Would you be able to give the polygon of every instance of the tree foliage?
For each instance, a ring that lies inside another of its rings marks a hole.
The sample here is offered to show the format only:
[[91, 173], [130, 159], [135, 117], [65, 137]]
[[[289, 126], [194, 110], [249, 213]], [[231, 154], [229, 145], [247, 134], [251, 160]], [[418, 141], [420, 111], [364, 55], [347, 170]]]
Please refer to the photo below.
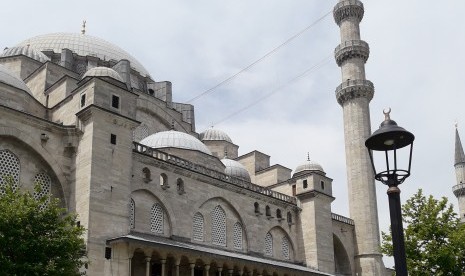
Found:
[[[460, 221], [453, 209], [452, 204], [448, 204], [448, 200], [444, 197], [439, 200], [431, 196], [425, 197], [421, 189], [417, 193], [410, 198], [406, 202], [402, 207], [404, 227], [406, 258], [409, 275], [465, 275], [465, 225], [460, 223]], [[387, 255], [393, 256], [392, 236], [383, 232], [382, 252]]]
[[[76, 225], [76, 216], [66, 213], [65, 209], [59, 207], [59, 200], [46, 196], [36, 199], [32, 193], [13, 189], [11, 184], [3, 183], [0, 188], [4, 194], [0, 193], [0, 265], [1, 275], [79, 275], [79, 268], [85, 264], [83, 258], [85, 254], [85, 244], [82, 236], [85, 230], [83, 227]], [[40, 190], [39, 184], [35, 186], [36, 192]]]

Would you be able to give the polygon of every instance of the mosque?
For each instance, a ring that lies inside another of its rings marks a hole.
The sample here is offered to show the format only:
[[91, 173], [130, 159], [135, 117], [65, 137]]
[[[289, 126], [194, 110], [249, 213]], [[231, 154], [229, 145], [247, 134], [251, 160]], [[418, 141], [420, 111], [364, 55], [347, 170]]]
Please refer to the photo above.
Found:
[[83, 33], [57, 33], [35, 36], [6, 49], [0, 56], [0, 186], [5, 175], [12, 176], [16, 185], [31, 190], [33, 183], [40, 183], [41, 192], [60, 199], [64, 208], [77, 214], [79, 223], [87, 229], [85, 239], [89, 266], [81, 268], [89, 275], [156, 276], [210, 276], [379, 275], [387, 275], [379, 248], [380, 241], [374, 181], [364, 141], [371, 134], [369, 105], [374, 93], [374, 85], [365, 78], [365, 64], [369, 54], [368, 44], [360, 39], [359, 25], [365, 11], [360, 0], [339, 0], [334, 9], [334, 18], [341, 31], [341, 43], [335, 50], [335, 58], [342, 71], [342, 82], [336, 89], [336, 99], [343, 109], [350, 211], [351, 219], [332, 212], [332, 180], [318, 163], [309, 160], [293, 170], [284, 166], [271, 164], [269, 154], [257, 151], [239, 155], [239, 145], [223, 131], [213, 128], [197, 133], [195, 126], [194, 106], [188, 104], [173, 102], [171, 82], [154, 80], [141, 63], [122, 49], [102, 39]]

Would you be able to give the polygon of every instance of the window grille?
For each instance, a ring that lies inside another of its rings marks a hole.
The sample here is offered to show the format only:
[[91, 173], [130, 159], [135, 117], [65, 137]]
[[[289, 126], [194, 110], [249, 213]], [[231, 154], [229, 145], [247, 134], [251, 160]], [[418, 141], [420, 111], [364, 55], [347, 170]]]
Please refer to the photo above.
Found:
[[151, 209], [151, 224], [150, 231], [156, 233], [163, 234], [164, 230], [164, 213], [162, 207], [158, 204], [154, 204]]
[[202, 214], [198, 213], [196, 213], [193, 218], [193, 240], [199, 241], [203, 241], [204, 239], [204, 219]]
[[[7, 150], [0, 150], [0, 188], [6, 183], [6, 179], [11, 178], [13, 182], [12, 185], [13, 189], [17, 189], [19, 185], [20, 168], [20, 164], [19, 160], [11, 151]], [[0, 195], [5, 193], [3, 189], [0, 189]]]
[[129, 219], [130, 229], [134, 229], [135, 227], [135, 203], [133, 199], [131, 197], [129, 208]]
[[264, 252], [266, 256], [272, 256], [273, 254], [273, 240], [272, 235], [268, 232], [265, 237], [265, 252]]
[[243, 243], [243, 232], [242, 225], [238, 222], [236, 222], [234, 226], [233, 233], [233, 244], [235, 249], [239, 249], [239, 250], [243, 248], [242, 241]]
[[212, 243], [216, 245], [226, 246], [226, 215], [224, 210], [218, 205], [214, 209], [211, 214], [212, 226]]
[[288, 237], [283, 237], [282, 242], [282, 250], [283, 258], [289, 260], [290, 258], [289, 242], [287, 238]]
[[49, 176], [45, 173], [44, 172], [37, 174], [34, 178], [34, 184], [39, 186], [40, 190], [38, 191], [34, 191], [34, 198], [37, 199], [42, 198], [42, 197], [50, 194], [51, 190], [51, 180]]
[[149, 136], [149, 131], [147, 125], [143, 124], [139, 126], [133, 131], [133, 140], [137, 142], [139, 142], [143, 139]]

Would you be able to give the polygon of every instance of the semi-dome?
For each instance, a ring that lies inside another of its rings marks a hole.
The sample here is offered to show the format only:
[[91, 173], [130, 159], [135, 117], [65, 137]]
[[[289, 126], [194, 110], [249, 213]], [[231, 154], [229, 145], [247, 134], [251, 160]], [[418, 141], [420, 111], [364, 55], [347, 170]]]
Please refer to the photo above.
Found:
[[80, 56], [94, 56], [104, 60], [114, 60], [118, 61], [124, 59], [129, 60], [132, 66], [140, 73], [145, 76], [148, 74], [147, 70], [133, 57], [128, 53], [119, 47], [102, 39], [85, 34], [69, 33], [53, 33], [38, 36], [28, 39], [18, 44], [17, 46], [26, 46], [28, 45], [40, 51], [48, 51], [52, 50], [56, 53], [61, 53], [63, 49], [68, 49]]
[[249, 183], [251, 179], [249, 174], [247, 170], [242, 164], [237, 161], [225, 158], [220, 161], [225, 165], [225, 174], [229, 175], [230, 176], [239, 178], [248, 181]]
[[212, 127], [213, 128], [210, 128], [200, 134], [200, 140], [205, 141], [226, 141], [232, 143], [233, 143], [230, 137], [223, 131]]
[[156, 148], [178, 148], [191, 150], [195, 150], [211, 155], [210, 150], [199, 140], [193, 136], [179, 131], [170, 130], [156, 133], [149, 136], [140, 141], [140, 143], [149, 147]]
[[19, 55], [24, 55], [43, 63], [50, 60], [46, 55], [39, 51], [28, 45], [24, 46], [20, 46], [8, 48], [7, 47], [1, 55], [0, 53], [0, 57], [7, 57]]
[[23, 80], [14, 73], [4, 66], [0, 64], [0, 82], [7, 84], [27, 92], [30, 94], [32, 94], [30, 90]]
[[307, 162], [301, 165], [297, 166], [297, 167], [295, 170], [293, 175], [295, 175], [298, 173], [306, 171], [310, 172], [315, 171], [319, 171], [325, 173], [325, 172], [321, 165], [313, 161], [309, 160], [307, 160]]
[[105, 67], [96, 67], [92, 68], [85, 73], [82, 78], [83, 79], [86, 77], [110, 77], [119, 81], [123, 82], [123, 80], [121, 76], [116, 71], [111, 68]]

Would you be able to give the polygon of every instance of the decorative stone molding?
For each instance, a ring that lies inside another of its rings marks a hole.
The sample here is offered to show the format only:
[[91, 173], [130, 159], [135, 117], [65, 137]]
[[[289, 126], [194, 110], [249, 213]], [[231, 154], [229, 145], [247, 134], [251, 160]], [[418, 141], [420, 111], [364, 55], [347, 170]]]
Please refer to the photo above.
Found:
[[465, 194], [465, 184], [459, 184], [454, 186], [453, 187], [453, 192], [456, 197], [464, 196]]
[[336, 4], [335, 8], [334, 6], [333, 14], [335, 21], [338, 25], [344, 20], [348, 18], [354, 18], [358, 19], [359, 23], [362, 19], [364, 14], [364, 8], [363, 3], [357, 0], [345, 0]]
[[336, 89], [336, 97], [338, 102], [341, 106], [347, 101], [352, 99], [366, 97], [370, 102], [373, 97], [374, 93], [374, 86], [372, 82], [367, 80], [347, 80], [339, 85]]
[[369, 46], [365, 41], [359, 40], [349, 40], [351, 41], [346, 41], [337, 46], [334, 52], [336, 61], [339, 67], [343, 62], [349, 59], [354, 58], [361, 58], [365, 63], [368, 59], [370, 51]]

